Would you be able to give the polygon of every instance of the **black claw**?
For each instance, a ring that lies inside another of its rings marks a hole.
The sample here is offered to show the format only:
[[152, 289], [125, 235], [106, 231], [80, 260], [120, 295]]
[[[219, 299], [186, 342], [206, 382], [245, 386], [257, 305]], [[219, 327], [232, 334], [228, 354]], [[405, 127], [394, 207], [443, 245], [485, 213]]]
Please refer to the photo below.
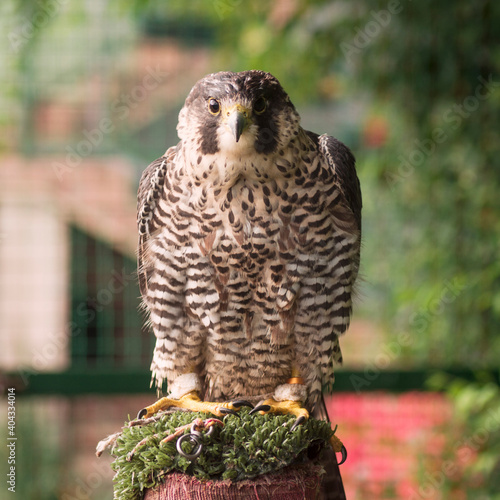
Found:
[[347, 451], [344, 445], [342, 445], [341, 452], [342, 456], [342, 460], [338, 463], [338, 465], [342, 465], [347, 459]]
[[219, 409], [220, 413], [224, 414], [225, 415], [230, 415], [228, 414], [234, 415], [239, 417], [238, 413], [235, 411], [231, 409], [222, 407], [220, 408]]
[[244, 406], [251, 408], [254, 408], [254, 406], [249, 402], [245, 400], [235, 400], [237, 401], [233, 401], [232, 404], [234, 407], [239, 409], [240, 408]]
[[268, 412], [271, 408], [271, 406], [266, 404], [262, 405], [260, 405], [254, 408], [249, 413], [250, 415], [254, 414], [259, 411], [261, 411]]
[[142, 419], [148, 412], [146, 408], [141, 409], [138, 413], [137, 418], [138, 419]]
[[295, 429], [297, 427], [302, 424], [302, 423], [306, 421], [306, 417], [302, 416], [299, 416], [296, 420], [292, 426], [290, 430], [290, 432], [293, 432]]

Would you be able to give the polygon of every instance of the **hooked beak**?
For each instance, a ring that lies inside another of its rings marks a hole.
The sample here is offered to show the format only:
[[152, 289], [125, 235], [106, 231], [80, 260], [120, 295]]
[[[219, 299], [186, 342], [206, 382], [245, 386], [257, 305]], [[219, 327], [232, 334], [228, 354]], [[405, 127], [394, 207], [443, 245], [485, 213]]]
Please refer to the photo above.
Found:
[[226, 126], [230, 129], [233, 134], [235, 138], [236, 142], [238, 142], [242, 134], [248, 123], [250, 111], [246, 108], [238, 103], [230, 108], [226, 109], [224, 113]]

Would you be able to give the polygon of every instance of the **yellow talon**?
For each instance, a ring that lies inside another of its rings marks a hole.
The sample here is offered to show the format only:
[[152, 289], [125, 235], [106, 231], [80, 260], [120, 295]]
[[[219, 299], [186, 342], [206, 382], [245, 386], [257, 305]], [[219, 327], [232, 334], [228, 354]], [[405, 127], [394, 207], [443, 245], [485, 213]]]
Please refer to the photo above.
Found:
[[253, 406], [246, 401], [224, 402], [209, 402], [201, 401], [196, 391], [192, 391], [178, 399], [174, 399], [166, 397], [160, 399], [152, 405], [145, 408], [139, 412], [138, 418], [148, 418], [155, 414], [161, 410], [165, 410], [171, 407], [183, 408], [195, 412], [202, 412], [211, 413], [218, 417], [222, 417], [229, 413], [234, 413], [242, 406]]
[[303, 417], [304, 421], [305, 420], [309, 419], [309, 412], [304, 408], [302, 406], [300, 401], [293, 401], [289, 400], [281, 401], [276, 401], [273, 399], [268, 399], [255, 408], [251, 413], [259, 411], [261, 415], [268, 414], [288, 414], [296, 416], [298, 418]]
[[337, 453], [341, 452], [343, 445], [343, 444], [339, 438], [335, 435], [333, 435], [330, 439], [330, 443], [334, 451]]

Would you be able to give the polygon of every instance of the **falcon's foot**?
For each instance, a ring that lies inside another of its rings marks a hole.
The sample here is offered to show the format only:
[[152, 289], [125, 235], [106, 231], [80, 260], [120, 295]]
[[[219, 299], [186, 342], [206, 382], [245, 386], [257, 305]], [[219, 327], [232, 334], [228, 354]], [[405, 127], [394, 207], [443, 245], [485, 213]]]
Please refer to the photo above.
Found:
[[296, 416], [296, 420], [290, 430], [292, 431], [299, 425], [309, 419], [309, 412], [303, 407], [301, 402], [305, 401], [307, 396], [307, 389], [305, 385], [297, 383], [279, 385], [275, 391], [274, 398], [263, 401], [250, 412], [251, 414], [259, 411], [262, 414], [288, 414]]
[[342, 457], [340, 462], [338, 462], [338, 465], [342, 465], [347, 459], [347, 451], [341, 440], [335, 435], [333, 435], [330, 440], [330, 444], [332, 447], [335, 453], [341, 453], [341, 457]]
[[161, 410], [165, 410], [171, 407], [183, 408], [195, 412], [204, 412], [211, 413], [218, 417], [222, 417], [228, 414], [237, 414], [236, 411], [243, 406], [254, 407], [249, 402], [242, 400], [221, 403], [217, 402], [205, 402], [200, 400], [198, 394], [201, 390], [201, 385], [199, 377], [194, 373], [187, 373], [176, 378], [170, 388], [170, 396], [162, 398], [152, 405], [145, 408], [140, 411], [137, 418], [148, 418], [155, 414]]
[[202, 412], [211, 413], [218, 417], [222, 417], [228, 414], [232, 414], [237, 415], [237, 411], [243, 406], [248, 406], [253, 408], [252, 404], [243, 400], [239, 400], [231, 402], [209, 402], [201, 401], [196, 392], [193, 391], [177, 399], [166, 397], [162, 398], [152, 405], [141, 410], [138, 414], [137, 418], [148, 418], [155, 414], [159, 411], [174, 407], [185, 409], [195, 412]]
[[273, 399], [269, 399], [262, 402], [251, 411], [250, 415], [259, 411], [262, 414], [286, 414], [295, 415], [297, 418], [295, 422], [290, 430], [292, 431], [299, 425], [305, 422], [309, 417], [309, 413], [306, 409], [302, 407], [299, 401], [286, 400], [282, 401], [277, 401]]

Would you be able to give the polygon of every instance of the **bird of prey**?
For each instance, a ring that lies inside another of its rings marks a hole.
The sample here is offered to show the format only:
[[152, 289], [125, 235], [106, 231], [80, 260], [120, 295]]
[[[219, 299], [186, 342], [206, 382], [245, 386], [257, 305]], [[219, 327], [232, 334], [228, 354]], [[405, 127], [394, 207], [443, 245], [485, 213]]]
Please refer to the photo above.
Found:
[[236, 411], [249, 398], [263, 395], [257, 411], [294, 414], [299, 425], [321, 401], [321, 388], [334, 382], [334, 363], [342, 360], [338, 337], [348, 329], [352, 306], [353, 288], [359, 269], [361, 226], [361, 195], [352, 152], [336, 138], [303, 130], [297, 111], [277, 79], [264, 71], [211, 73], [194, 85], [180, 113], [177, 130], [181, 141], [143, 171], [138, 194], [138, 268], [141, 293], [156, 340], [151, 370], [159, 388], [166, 380], [170, 395], [141, 411], [139, 417], [148, 417], [163, 407], [180, 406], [197, 411], [209, 411], [217, 415]]

